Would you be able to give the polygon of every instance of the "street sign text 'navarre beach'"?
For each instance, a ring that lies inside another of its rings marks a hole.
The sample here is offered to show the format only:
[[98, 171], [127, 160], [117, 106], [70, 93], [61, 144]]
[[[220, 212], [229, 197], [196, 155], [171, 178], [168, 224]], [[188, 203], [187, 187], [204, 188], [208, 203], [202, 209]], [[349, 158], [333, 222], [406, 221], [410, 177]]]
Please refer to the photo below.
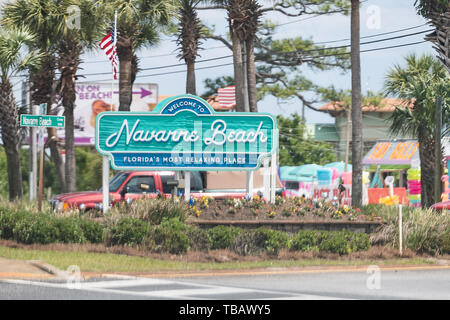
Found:
[[184, 95], [166, 99], [158, 104], [153, 112], [103, 112], [96, 117], [96, 147], [99, 153], [109, 156], [113, 168], [119, 170], [152, 170], [159, 169], [182, 170], [255, 170], [261, 165], [261, 158], [269, 156], [273, 153], [277, 146], [277, 130], [275, 118], [271, 114], [257, 113], [235, 113], [228, 112], [216, 113], [208, 103], [199, 97], [191, 95]]

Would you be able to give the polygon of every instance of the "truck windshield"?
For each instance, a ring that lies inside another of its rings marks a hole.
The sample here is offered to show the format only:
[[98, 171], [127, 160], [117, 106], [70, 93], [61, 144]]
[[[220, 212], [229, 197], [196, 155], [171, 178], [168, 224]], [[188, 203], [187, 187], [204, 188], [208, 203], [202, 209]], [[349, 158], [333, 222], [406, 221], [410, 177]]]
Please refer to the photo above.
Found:
[[[110, 180], [109, 185], [109, 191], [112, 192], [116, 192], [118, 189], [127, 178], [128, 177], [130, 173], [118, 173]], [[102, 188], [100, 188], [99, 191], [102, 191]]]

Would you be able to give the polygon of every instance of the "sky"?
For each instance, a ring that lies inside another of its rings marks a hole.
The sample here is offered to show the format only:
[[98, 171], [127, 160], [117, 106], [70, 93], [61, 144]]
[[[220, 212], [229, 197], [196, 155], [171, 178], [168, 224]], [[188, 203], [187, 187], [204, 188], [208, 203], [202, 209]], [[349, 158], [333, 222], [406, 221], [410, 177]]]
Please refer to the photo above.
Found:
[[[423, 18], [417, 15], [414, 6], [414, 0], [368, 0], [361, 6], [361, 37], [370, 36], [412, 27], [419, 27], [410, 30], [360, 40], [365, 42], [418, 32], [430, 29]], [[160, 95], [176, 95], [185, 93], [186, 68], [177, 57], [175, 37], [163, 36], [161, 41], [157, 46], [140, 50], [138, 54], [141, 69], [156, 68], [152, 70], [142, 71], [138, 74], [136, 83], [157, 83]], [[277, 13], [271, 13], [262, 17], [283, 25], [277, 29], [275, 38], [279, 39], [299, 36], [319, 42], [350, 39], [350, 17], [338, 14], [310, 17], [287, 17]], [[386, 73], [396, 64], [402, 64], [405, 56], [411, 53], [421, 54], [428, 53], [435, 55], [431, 43], [426, 42], [421, 44], [365, 53], [361, 54], [362, 89], [363, 93], [369, 90], [376, 92], [382, 90]], [[211, 61], [197, 63], [197, 68], [214, 67], [196, 71], [198, 95], [205, 91], [204, 80], [226, 75], [233, 76], [233, 65], [213, 67], [219, 65], [232, 63], [232, 57]], [[351, 75], [350, 70], [344, 74], [338, 70], [314, 72], [304, 68], [301, 70], [314, 82], [323, 86], [333, 85], [341, 89], [351, 89]], [[267, 97], [258, 102], [258, 111], [287, 116], [296, 112], [301, 113], [301, 103], [297, 100], [279, 101], [274, 97]], [[102, 51], [85, 52], [79, 74], [102, 72], [111, 72], [111, 67]], [[226, 12], [222, 10], [200, 10], [199, 15], [203, 23], [209, 26], [214, 26], [216, 33], [226, 37], [227, 28]], [[220, 42], [212, 40], [204, 40], [198, 61], [231, 55], [231, 51]], [[419, 34], [413, 36], [360, 46], [362, 50], [393, 46], [422, 41], [425, 34]], [[306, 108], [306, 119], [308, 123], [333, 123], [333, 117]], [[82, 81], [111, 81], [108, 75], [86, 76]], [[328, 44], [332, 46], [348, 45], [350, 41], [339, 41]], [[15, 94], [20, 95], [17, 84]], [[326, 103], [317, 103], [317, 107]], [[308, 97], [314, 100], [314, 95]]]

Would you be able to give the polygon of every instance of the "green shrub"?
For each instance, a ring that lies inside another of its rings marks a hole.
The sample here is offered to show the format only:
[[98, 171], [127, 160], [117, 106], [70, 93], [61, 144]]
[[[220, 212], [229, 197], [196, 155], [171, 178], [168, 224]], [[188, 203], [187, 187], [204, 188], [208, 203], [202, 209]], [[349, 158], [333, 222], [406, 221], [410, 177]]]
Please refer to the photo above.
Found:
[[211, 249], [222, 249], [231, 248], [233, 242], [236, 236], [242, 233], [242, 229], [230, 226], [217, 226], [208, 230], [208, 235], [211, 241]]
[[105, 238], [104, 229], [104, 227], [99, 223], [95, 221], [84, 219], [79, 219], [78, 222], [83, 232], [85, 238], [87, 242], [92, 243], [103, 243]]
[[370, 249], [371, 244], [370, 243], [370, 238], [368, 234], [364, 233], [353, 233], [353, 240], [355, 244], [356, 250], [353, 251], [365, 251], [369, 249]]
[[81, 227], [77, 218], [66, 217], [62, 218], [57, 218], [53, 219], [53, 223], [58, 230], [58, 236], [57, 241], [64, 243], [82, 243], [86, 240], [84, 236], [83, 230]]
[[370, 246], [369, 236], [364, 233], [357, 233], [344, 230], [330, 232], [326, 231], [302, 230], [293, 236], [290, 245], [290, 249], [293, 251], [319, 251], [337, 253], [341, 255], [357, 251], [368, 250]]
[[146, 239], [148, 247], [152, 250], [158, 252], [168, 252], [174, 254], [186, 253], [189, 247], [190, 241], [187, 235], [188, 227], [182, 222], [176, 218], [170, 219], [163, 219], [160, 225], [152, 227], [151, 231], [148, 238]]
[[16, 241], [27, 244], [31, 244], [35, 243], [42, 244], [47, 244], [57, 242], [59, 237], [59, 229], [55, 226], [54, 219], [48, 215], [44, 214], [26, 214], [16, 221], [16, 223], [13, 229], [13, 237]]
[[258, 243], [262, 243], [264, 250], [270, 255], [277, 255], [279, 250], [282, 249], [288, 248], [290, 239], [289, 235], [285, 232], [270, 229], [262, 228], [258, 228], [255, 232]]
[[8, 208], [6, 208], [2, 207], [1, 209], [0, 207], [0, 238], [2, 238], [8, 240], [13, 239], [13, 230], [18, 220], [22, 219], [24, 215], [24, 213], [20, 211], [21, 212], [15, 212]]
[[280, 249], [288, 248], [289, 242], [289, 235], [285, 232], [263, 228], [262, 227], [255, 230], [250, 230], [242, 232], [235, 237], [232, 247], [235, 252], [241, 255], [256, 254], [264, 251], [271, 255], [277, 255]]
[[318, 245], [319, 250], [325, 252], [337, 253], [341, 255], [347, 254], [352, 252], [352, 243], [349, 242], [344, 232], [340, 231], [341, 232], [331, 232], [327, 234], [328, 236], [323, 239]]
[[107, 242], [111, 245], [125, 245], [132, 246], [141, 244], [149, 229], [149, 224], [146, 222], [138, 219], [132, 218], [122, 218], [114, 225], [110, 227], [109, 232], [109, 238]]
[[326, 235], [326, 232], [322, 231], [310, 230], [301, 230], [292, 237], [290, 245], [290, 250], [295, 251], [319, 251], [318, 244], [322, 242]]
[[246, 255], [257, 254], [263, 251], [263, 244], [255, 242], [256, 235], [254, 230], [244, 230], [236, 235], [232, 240], [231, 249], [235, 252], [240, 255]]
[[190, 242], [189, 245], [190, 249], [195, 250], [204, 251], [208, 251], [211, 247], [211, 241], [207, 232], [207, 231], [204, 230], [200, 228], [192, 226], [189, 226], [187, 229], [186, 234]]

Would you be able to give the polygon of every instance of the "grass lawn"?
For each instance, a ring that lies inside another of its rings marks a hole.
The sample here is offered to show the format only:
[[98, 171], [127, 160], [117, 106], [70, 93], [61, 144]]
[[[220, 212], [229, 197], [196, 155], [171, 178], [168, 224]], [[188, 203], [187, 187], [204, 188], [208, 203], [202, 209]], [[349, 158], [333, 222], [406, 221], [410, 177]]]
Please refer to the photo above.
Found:
[[27, 260], [40, 260], [50, 264], [62, 270], [66, 270], [71, 265], [77, 265], [82, 272], [99, 272], [103, 273], [112, 272], [137, 273], [152, 272], [163, 272], [174, 271], [181, 272], [215, 270], [230, 270], [237, 269], [297, 267], [326, 266], [357, 266], [376, 265], [380, 266], [395, 265], [414, 265], [433, 264], [429, 260], [422, 258], [388, 259], [364, 259], [340, 260], [318, 259], [282, 260], [251, 261], [235, 262], [197, 262], [175, 261], [125, 255], [105, 253], [77, 252], [69, 251], [33, 250], [4, 247], [0, 245], [0, 256], [8, 259]]

